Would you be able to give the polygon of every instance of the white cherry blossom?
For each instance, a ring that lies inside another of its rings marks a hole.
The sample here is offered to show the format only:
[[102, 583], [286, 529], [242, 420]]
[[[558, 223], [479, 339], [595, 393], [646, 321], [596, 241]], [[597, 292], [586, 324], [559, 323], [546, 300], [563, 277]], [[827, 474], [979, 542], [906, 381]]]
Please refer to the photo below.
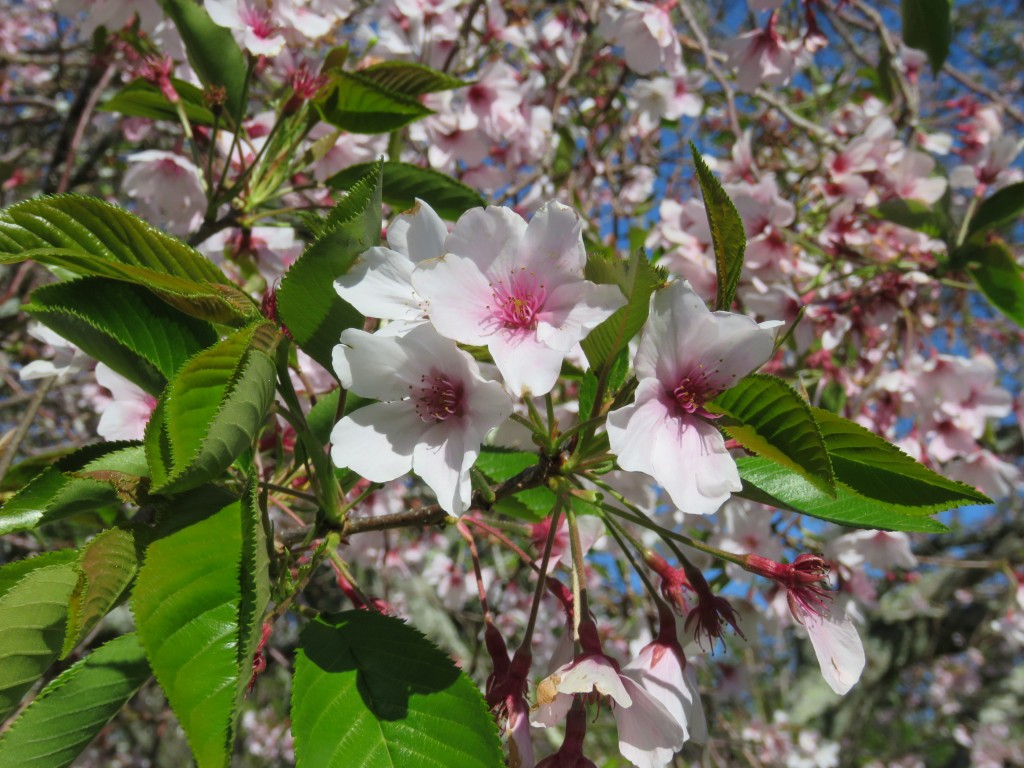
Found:
[[475, 462], [485, 436], [512, 412], [511, 398], [497, 382], [484, 380], [474, 359], [424, 324], [401, 336], [384, 336], [355, 329], [345, 330], [334, 352], [334, 366], [343, 385], [358, 395], [379, 400], [344, 417], [332, 430], [332, 458], [337, 466], [349, 468], [373, 482], [387, 482], [414, 470], [435, 493], [442, 508], [451, 514], [460, 515], [470, 504], [471, 490], [469, 470]]
[[335, 288], [339, 295], [364, 315], [390, 321], [382, 330], [389, 335], [401, 334], [426, 321], [424, 303], [413, 288], [412, 275], [416, 265], [427, 259], [439, 257], [443, 252], [447, 229], [441, 219], [427, 203], [418, 200], [412, 209], [396, 217], [389, 226], [387, 235], [388, 247], [379, 246], [371, 248], [358, 257], [348, 272], [335, 280]]

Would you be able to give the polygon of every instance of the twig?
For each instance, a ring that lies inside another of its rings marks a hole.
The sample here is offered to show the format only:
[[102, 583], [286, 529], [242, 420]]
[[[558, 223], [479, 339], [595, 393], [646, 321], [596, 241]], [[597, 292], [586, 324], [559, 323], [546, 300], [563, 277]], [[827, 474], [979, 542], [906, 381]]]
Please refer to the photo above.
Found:
[[738, 113], [735, 101], [735, 93], [731, 83], [727, 79], [717, 64], [715, 52], [711, 49], [708, 39], [689, 6], [687, 0], [681, 0], [678, 5], [686, 21], [690, 28], [705, 59], [706, 68], [722, 89], [726, 99], [730, 125], [737, 139], [742, 135]]
[[37, 412], [48, 393], [55, 383], [57, 377], [54, 376], [43, 381], [35, 391], [33, 396], [13, 431], [4, 436], [4, 444], [2, 454], [0, 454], [0, 482], [4, 478], [12, 464], [21, 443], [24, 439]]

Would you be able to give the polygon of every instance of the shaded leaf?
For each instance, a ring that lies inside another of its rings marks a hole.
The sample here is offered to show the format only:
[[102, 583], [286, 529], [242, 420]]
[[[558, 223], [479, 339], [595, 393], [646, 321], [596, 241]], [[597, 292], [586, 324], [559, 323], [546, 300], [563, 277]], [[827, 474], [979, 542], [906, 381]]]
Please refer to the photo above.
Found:
[[277, 295], [277, 315], [298, 346], [333, 374], [332, 352], [345, 328], [362, 326], [363, 316], [340, 298], [334, 288], [333, 281], [346, 272], [359, 254], [380, 242], [382, 163], [377, 163], [370, 172], [352, 187], [327, 218], [323, 232], [291, 267], [282, 279]]
[[649, 314], [651, 295], [665, 284], [668, 274], [659, 267], [652, 265], [642, 249], [633, 253], [627, 262], [611, 261], [599, 256], [591, 255], [585, 269], [586, 277], [593, 282], [619, 285], [627, 299], [627, 303], [594, 328], [582, 341], [582, 347], [592, 368], [598, 370], [607, 363], [611, 363], [616, 356], [642, 328]]
[[[486, 201], [480, 193], [459, 181], [435, 170], [395, 161], [384, 161], [383, 166], [382, 200], [395, 208], [404, 210], [414, 207], [416, 198], [424, 200], [442, 218], [455, 220], [468, 209], [485, 205]], [[358, 180], [373, 171], [374, 163], [364, 163], [350, 166], [327, 180], [329, 186], [346, 189]]]
[[214, 24], [202, 4], [192, 0], [160, 0], [163, 9], [173, 21], [184, 43], [189, 62], [201, 81], [208, 87], [221, 87], [225, 89], [227, 112], [237, 125], [244, 117], [246, 109], [245, 99], [247, 64], [246, 57], [236, 42], [230, 30]]
[[689, 142], [710, 228], [715, 256], [717, 280], [716, 309], [728, 310], [732, 303], [743, 268], [746, 240], [744, 225], [735, 206], [718, 180], [710, 170], [694, 144]]
[[926, 507], [904, 507], [866, 498], [837, 482], [835, 497], [830, 497], [796, 473], [767, 459], [756, 457], [741, 457], [736, 461], [744, 487], [739, 496], [774, 507], [799, 513], [842, 525], [860, 528], [876, 528], [898, 531], [939, 533], [947, 531], [947, 527], [928, 516], [937, 510]]
[[388, 91], [410, 97], [414, 97], [430, 93], [460, 88], [470, 84], [447, 74], [413, 62], [395, 61], [383, 61], [358, 70], [358, 75]]
[[997, 229], [1020, 219], [1024, 212], [1024, 181], [1009, 185], [998, 190], [981, 203], [968, 225], [968, 239], [992, 229]]
[[[119, 491], [128, 492], [133, 478], [148, 478], [148, 468], [142, 444], [123, 443], [104, 443], [74, 452], [38, 475], [8, 501], [0, 511], [0, 535], [21, 530], [26, 530], [115, 503], [119, 500]], [[81, 473], [102, 472], [116, 473], [116, 477], [103, 481]]]
[[776, 377], [752, 373], [708, 403], [708, 410], [726, 415], [718, 423], [726, 433], [752, 452], [770, 459], [798, 473], [829, 495], [834, 492], [835, 479], [824, 441], [808, 405], [792, 387]]
[[62, 650], [61, 657], [65, 658], [105, 615], [117, 604], [136, 575], [138, 564], [135, 535], [131, 530], [115, 527], [101, 532], [84, 546], [76, 566], [79, 578], [69, 601], [67, 630]]
[[331, 70], [331, 82], [324, 96], [317, 99], [315, 103], [325, 121], [352, 133], [374, 134], [390, 132], [433, 113], [416, 99], [387, 89], [362, 73]]
[[278, 341], [277, 331], [268, 323], [259, 323], [238, 331], [190, 359], [181, 369], [161, 396], [146, 428], [145, 447], [154, 482], [152, 491], [167, 494], [198, 486], [219, 476], [255, 439], [275, 393], [276, 366], [271, 355]]
[[241, 587], [239, 617], [238, 663], [240, 671], [236, 693], [236, 700], [239, 705], [249, 682], [245, 672], [251, 668], [253, 657], [262, 634], [262, 620], [270, 599], [270, 588], [269, 561], [266, 526], [268, 519], [258, 496], [258, 485], [254, 476], [249, 481], [241, 500]]
[[[131, 117], [141, 117], [158, 120], [179, 121], [178, 111], [157, 86], [143, 79], [139, 78], [130, 83], [99, 107], [100, 111], [114, 112]], [[203, 99], [202, 91], [190, 83], [172, 77], [171, 82], [181, 99], [186, 116], [192, 125], [212, 126], [214, 122], [214, 115]]]
[[47, 686], [0, 737], [0, 765], [18, 766], [22, 768], [63, 768], [70, 765], [89, 743], [120, 711], [150, 676], [150, 670], [142, 648], [135, 634], [127, 634], [110, 641], [65, 671]]
[[901, 0], [902, 34], [904, 42], [907, 46], [921, 50], [927, 54], [933, 73], [937, 75], [948, 55], [952, 39], [951, 0]]
[[424, 768], [497, 768], [504, 764], [496, 727], [478, 688], [452, 661], [417, 631], [398, 619], [367, 611], [352, 611], [315, 620], [303, 630], [297, 655], [291, 708], [297, 765], [321, 768], [379, 768], [415, 765]]
[[949, 220], [938, 206], [934, 207], [919, 200], [907, 199], [896, 199], [883, 202], [869, 211], [872, 215], [903, 227], [924, 233], [931, 237], [944, 240], [948, 240], [950, 225]]
[[48, 553], [0, 568], [0, 722], [18, 706], [22, 697], [58, 657], [64, 640], [68, 600], [78, 576], [73, 564], [76, 552], [69, 551]]
[[1024, 327], [1024, 277], [1011, 251], [1001, 242], [994, 242], [971, 249], [966, 255], [968, 272], [989, 301], [997, 309], [1020, 326]]
[[104, 363], [154, 396], [166, 386], [167, 381], [188, 358], [217, 340], [217, 333], [210, 324], [184, 314], [165, 303], [154, 300], [153, 294], [143, 286], [95, 277], [89, 277], [40, 287], [33, 293], [31, 302], [24, 307], [26, 311], [91, 356]]

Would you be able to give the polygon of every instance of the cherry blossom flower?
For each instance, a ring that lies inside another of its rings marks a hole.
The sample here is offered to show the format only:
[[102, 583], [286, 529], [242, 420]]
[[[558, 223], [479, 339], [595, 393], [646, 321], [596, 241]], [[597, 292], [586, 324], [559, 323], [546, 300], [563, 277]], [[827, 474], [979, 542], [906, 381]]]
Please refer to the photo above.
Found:
[[791, 564], [783, 564], [755, 555], [746, 556], [746, 568], [756, 574], [776, 581], [785, 588], [790, 611], [794, 619], [805, 628], [813, 646], [824, 679], [836, 694], [845, 695], [860, 678], [866, 661], [862, 642], [847, 610], [847, 599], [844, 595], [837, 598], [827, 591], [829, 565], [820, 555], [800, 554]]
[[829, 543], [828, 551], [834, 554], [834, 558], [849, 568], [859, 568], [865, 563], [877, 568], [886, 570], [896, 567], [910, 570], [917, 567], [918, 562], [910, 548], [910, 540], [906, 533], [875, 530], [860, 530], [841, 536]]
[[230, 29], [239, 45], [254, 55], [272, 57], [281, 53], [286, 42], [280, 25], [272, 10], [266, 3], [255, 0], [205, 0], [205, 7], [211, 19], [215, 24]]
[[106, 440], [143, 440], [146, 426], [157, 403], [157, 399], [103, 363], [98, 363], [95, 370], [96, 382], [110, 393], [93, 397], [93, 406], [101, 416], [96, 428], [97, 433]]
[[724, 47], [729, 55], [729, 65], [736, 70], [736, 84], [738, 89], [744, 92], [752, 93], [762, 84], [774, 86], [783, 86], [789, 81], [796, 63], [795, 54], [796, 45], [782, 39], [776, 28], [777, 12], [773, 12], [765, 28], [754, 30], [726, 43]]
[[654, 477], [665, 489], [674, 504], [685, 513], [703, 515], [714, 513], [741, 485], [736, 465], [726, 448], [722, 435], [712, 424], [705, 403], [768, 360], [773, 351], [773, 335], [746, 316], [725, 312], [710, 312], [686, 282], [677, 282], [653, 295], [649, 321], [633, 363], [639, 382], [634, 403], [608, 414], [607, 429], [611, 447], [622, 469], [644, 472]]
[[593, 284], [582, 277], [586, 257], [581, 236], [582, 223], [575, 212], [558, 202], [548, 202], [528, 223], [508, 208], [471, 209], [460, 218], [445, 243], [445, 252], [440, 258], [421, 262], [411, 276], [414, 289], [426, 302], [430, 321], [440, 334], [461, 343], [487, 346], [498, 368], [514, 394], [544, 395], [555, 386], [563, 359], [585, 335], [626, 301], [617, 287]]
[[183, 156], [162, 150], [146, 150], [127, 157], [129, 166], [124, 176], [123, 183], [124, 192], [137, 199], [142, 214], [147, 217], [162, 222], [171, 233], [178, 235], [188, 234], [196, 228], [201, 220], [206, 206], [206, 197], [199, 170], [196, 166]]
[[24, 382], [43, 378], [56, 377], [56, 383], [64, 384], [90, 365], [92, 359], [76, 346], [42, 324], [32, 322], [27, 329], [28, 334], [46, 345], [52, 355], [52, 359], [39, 359], [31, 361], [19, 370], [19, 378]]
[[598, 33], [613, 43], [621, 46], [626, 64], [638, 74], [649, 74], [659, 69], [673, 69], [680, 59], [681, 53], [679, 42], [666, 8], [652, 3], [620, 0], [604, 8], [598, 27]]
[[388, 227], [387, 238], [389, 247], [380, 246], [369, 249], [359, 256], [349, 270], [335, 281], [335, 288], [340, 296], [364, 315], [390, 321], [381, 331], [389, 335], [401, 334], [427, 321], [424, 303], [413, 288], [412, 277], [415, 267], [424, 260], [441, 257], [448, 232], [442, 220], [427, 203], [418, 199], [412, 209], [396, 217]]
[[469, 505], [471, 494], [470, 471], [486, 434], [511, 414], [511, 399], [498, 382], [484, 380], [475, 361], [449, 341], [441, 338], [430, 326], [423, 325], [400, 337], [372, 335], [357, 329], [346, 329], [334, 353], [334, 365], [342, 385], [361, 396], [381, 400], [345, 416], [332, 430], [332, 458], [338, 467], [347, 467], [373, 482], [387, 482], [414, 470], [435, 493], [442, 508], [451, 514], [460, 515]]
[[[683, 729], [670, 711], [632, 676], [620, 670], [615, 661], [599, 652], [586, 653], [557, 670], [539, 684], [537, 690], [537, 706], [531, 712], [531, 723], [535, 726], [551, 727], [563, 721], [569, 712], [576, 694], [605, 696], [611, 699], [618, 732], [620, 753], [635, 765], [645, 768], [667, 765], [683, 745], [686, 739]], [[638, 666], [646, 666], [649, 660], [640, 660]]]
[[[666, 708], [676, 721], [681, 730], [684, 741], [691, 740], [703, 744], [707, 739], [707, 725], [696, 682], [696, 675], [692, 665], [688, 665], [682, 648], [676, 638], [676, 628], [674, 619], [665, 605], [660, 612], [660, 628], [658, 637], [642, 649], [638, 655], [623, 668], [623, 674], [632, 678]], [[642, 765], [639, 755], [623, 751], [623, 755], [638, 765]], [[669, 754], [666, 764], [672, 759]]]

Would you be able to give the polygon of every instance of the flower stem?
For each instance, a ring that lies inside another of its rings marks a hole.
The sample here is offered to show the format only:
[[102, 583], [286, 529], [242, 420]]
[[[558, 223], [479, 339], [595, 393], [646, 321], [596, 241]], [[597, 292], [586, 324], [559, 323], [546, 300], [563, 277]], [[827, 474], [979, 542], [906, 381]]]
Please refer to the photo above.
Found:
[[536, 588], [526, 631], [520, 648], [526, 651], [530, 651], [541, 599], [545, 586], [549, 561], [554, 539], [556, 534], [564, 499], [558, 496], [551, 514], [551, 522], [548, 535], [542, 557]]

